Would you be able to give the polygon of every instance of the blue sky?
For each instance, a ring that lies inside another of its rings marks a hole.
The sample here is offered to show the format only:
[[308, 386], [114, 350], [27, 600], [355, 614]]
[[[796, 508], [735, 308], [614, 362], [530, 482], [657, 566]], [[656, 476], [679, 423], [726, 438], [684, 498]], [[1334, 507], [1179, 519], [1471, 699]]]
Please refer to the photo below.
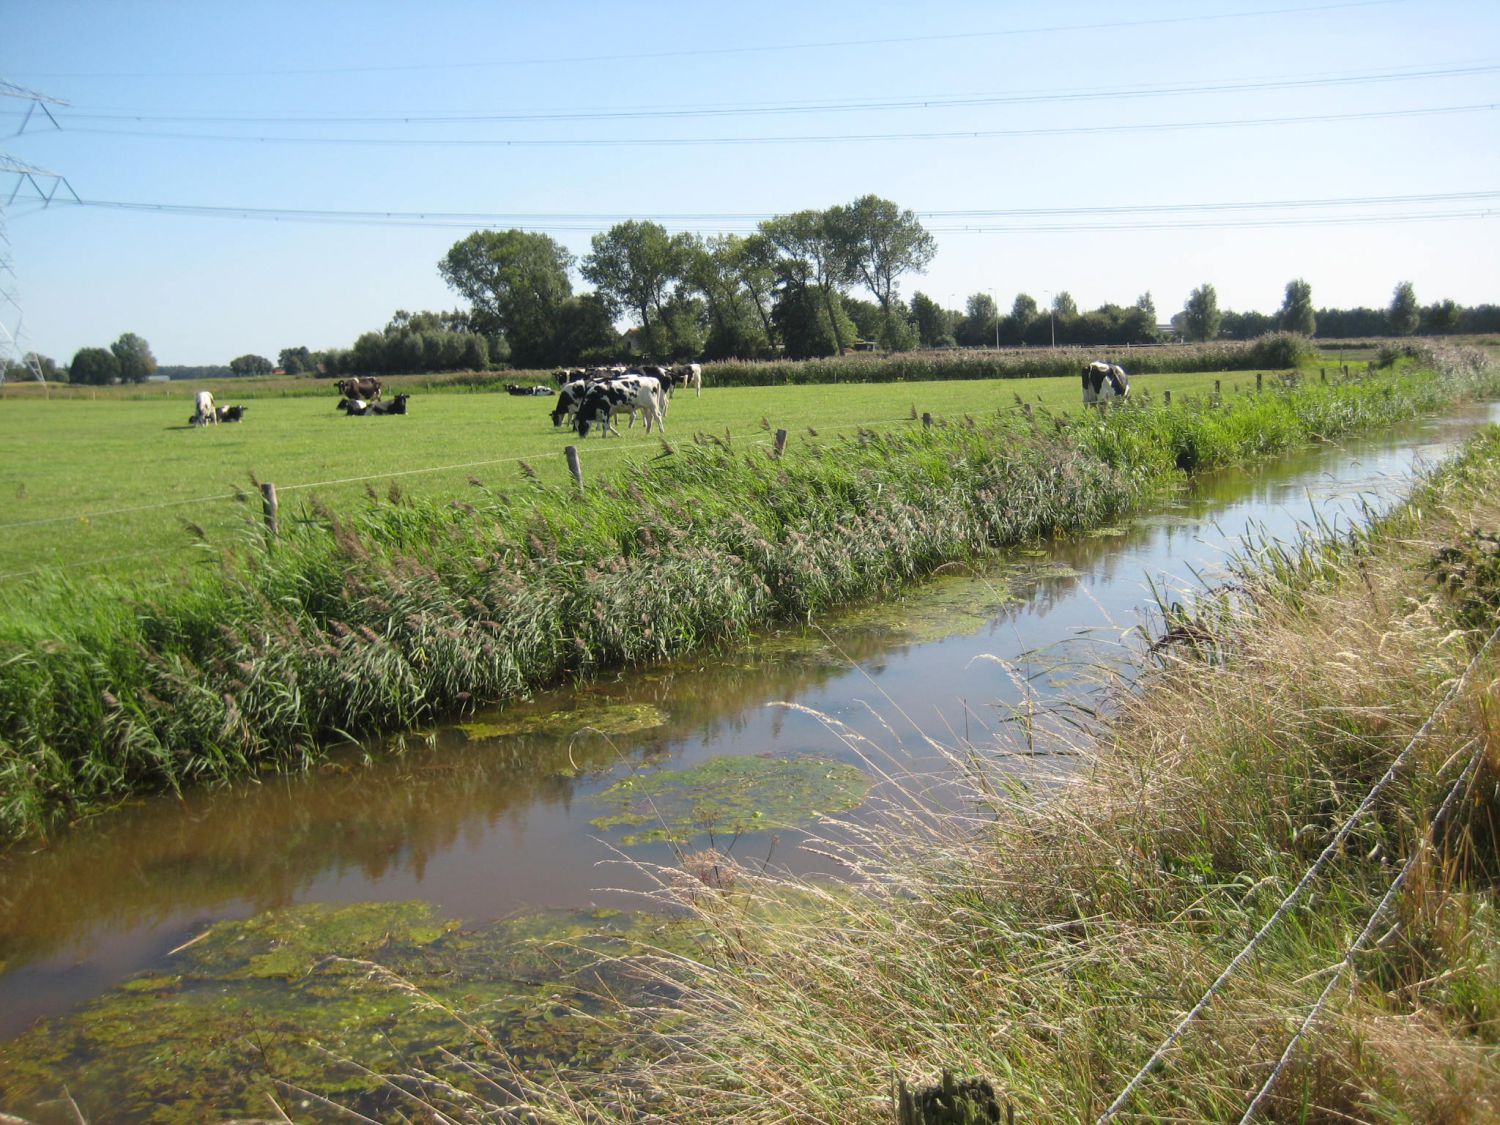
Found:
[[[1500, 302], [1495, 205], [1500, 198], [1500, 5], [1491, 0], [1143, 0], [1139, 3], [753, 3], [204, 3], [11, 0], [0, 15], [0, 78], [70, 103], [0, 144], [9, 157], [62, 175], [86, 205], [39, 206], [26, 188], [6, 210], [9, 255], [29, 346], [60, 360], [131, 331], [146, 337], [160, 363], [224, 363], [242, 353], [347, 346], [397, 311], [461, 306], [435, 267], [450, 245], [481, 225], [546, 230], [581, 258], [592, 234], [623, 218], [656, 218], [670, 229], [749, 232], [757, 218], [879, 194], [919, 213], [940, 247], [927, 273], [902, 282], [956, 308], [970, 292], [991, 291], [1004, 308], [1023, 290], [1044, 304], [1066, 289], [1082, 309], [1152, 293], [1163, 320], [1207, 281], [1225, 309], [1275, 311], [1289, 279], [1306, 278], [1317, 306], [1387, 306], [1397, 281], [1411, 280], [1421, 301]], [[13, 134], [27, 103], [0, 98], [0, 131]], [[373, 223], [368, 213], [402, 213], [398, 224]], [[166, 205], [160, 212], [105, 204]]]

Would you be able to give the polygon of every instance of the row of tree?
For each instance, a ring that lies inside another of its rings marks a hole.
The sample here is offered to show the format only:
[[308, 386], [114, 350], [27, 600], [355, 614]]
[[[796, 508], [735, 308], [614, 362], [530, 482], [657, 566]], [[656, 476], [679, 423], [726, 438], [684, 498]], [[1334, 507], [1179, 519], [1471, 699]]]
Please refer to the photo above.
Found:
[[1281, 308], [1274, 314], [1220, 312], [1215, 289], [1208, 283], [1192, 291], [1183, 311], [1171, 320], [1174, 331], [1188, 340], [1250, 339], [1274, 330], [1293, 331], [1310, 337], [1351, 338], [1391, 335], [1398, 336], [1490, 333], [1500, 331], [1500, 306], [1488, 304], [1466, 309], [1450, 299], [1422, 307], [1411, 282], [1403, 280], [1395, 286], [1390, 305], [1382, 310], [1363, 308], [1347, 310], [1313, 308], [1310, 284], [1297, 278], [1287, 284]]
[[[471, 303], [471, 327], [481, 335], [501, 338], [506, 357], [517, 366], [535, 367], [607, 357], [619, 351], [618, 317], [634, 320], [641, 354], [659, 358], [827, 355], [847, 350], [860, 337], [849, 290], [866, 292], [875, 311], [870, 338], [887, 349], [900, 350], [917, 342], [909, 311], [896, 290], [903, 274], [922, 271], [936, 253], [936, 243], [911, 212], [871, 194], [846, 205], [798, 212], [763, 221], [750, 237], [670, 234], [657, 222], [629, 220], [593, 237], [589, 254], [579, 261], [547, 234], [521, 231], [479, 231], [456, 243], [438, 265], [444, 280]], [[594, 292], [574, 295], [570, 276], [575, 266]]]

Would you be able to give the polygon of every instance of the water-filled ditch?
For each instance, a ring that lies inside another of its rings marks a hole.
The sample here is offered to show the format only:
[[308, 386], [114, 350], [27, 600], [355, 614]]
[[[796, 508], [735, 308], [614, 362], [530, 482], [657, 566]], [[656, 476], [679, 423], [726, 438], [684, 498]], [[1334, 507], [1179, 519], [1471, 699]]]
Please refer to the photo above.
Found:
[[[859, 804], [868, 783], [846, 745], [811, 711], [850, 725], [915, 772], [943, 767], [921, 735], [983, 744], [1023, 693], [1079, 692], [1077, 667], [1127, 658], [1153, 582], [1175, 589], [1218, 567], [1248, 527], [1286, 539], [1314, 517], [1343, 524], [1401, 497], [1415, 465], [1434, 463], [1497, 409], [1479, 407], [1385, 435], [1307, 451], [1246, 472], [1208, 475], [1127, 524], [1011, 556], [978, 575], [958, 567], [894, 602], [839, 613], [812, 628], [777, 631], [736, 649], [642, 670], [395, 740], [402, 752], [349, 750], [308, 776], [270, 776], [211, 791], [143, 800], [79, 824], [41, 849], [0, 856], [0, 1108], [49, 1118], [39, 1099], [61, 1080], [95, 1119], [189, 1119], [226, 1089], [218, 1071], [158, 1066], [144, 1085], [139, 1063], [174, 1040], [244, 1040], [261, 1023], [282, 1034], [328, 1035], [298, 1022], [311, 1006], [342, 1027], [412, 1025], [402, 1006], [351, 987], [349, 979], [306, 971], [326, 951], [370, 957], [504, 1011], [496, 1024], [516, 1043], [548, 1053], [547, 976], [514, 950], [517, 936], [627, 931], [646, 876], [623, 858], [657, 862], [711, 845], [747, 861], [817, 867], [796, 845], [796, 824]], [[566, 1047], [584, 1062], [606, 1046]], [[294, 1064], [261, 1066], [297, 1077]]]

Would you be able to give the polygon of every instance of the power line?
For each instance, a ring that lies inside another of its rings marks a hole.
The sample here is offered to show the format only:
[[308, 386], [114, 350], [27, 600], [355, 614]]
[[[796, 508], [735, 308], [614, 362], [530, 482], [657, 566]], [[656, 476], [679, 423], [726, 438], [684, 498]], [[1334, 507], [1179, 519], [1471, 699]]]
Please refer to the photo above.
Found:
[[940, 141], [1162, 132], [1364, 121], [1437, 116], [1493, 111], [1497, 103], [1471, 103], [1445, 106], [1324, 114], [1163, 122], [908, 132], [682, 137], [578, 138], [429, 138], [256, 135], [240, 135], [167, 131], [89, 128], [68, 130], [73, 134], [175, 140], [329, 146], [412, 147], [505, 148], [757, 146], [775, 144], [819, 144], [888, 141]]
[[[934, 233], [1068, 232], [1332, 225], [1490, 218], [1493, 208], [1453, 209], [1455, 203], [1484, 203], [1500, 198], [1500, 190], [1355, 197], [1078, 207], [916, 211]], [[681, 229], [724, 233], [754, 232], [755, 224], [773, 216], [768, 212], [695, 212], [628, 215], [624, 213], [379, 211], [248, 207], [157, 202], [74, 199], [77, 206], [108, 210], [293, 223], [475, 229], [517, 226], [556, 232], [600, 232], [625, 219], [646, 219]], [[1309, 216], [1262, 214], [1267, 212], [1380, 207], [1412, 207], [1426, 204], [1448, 205], [1448, 210], [1384, 211], [1352, 215]], [[1251, 212], [1249, 217], [1193, 218], [1162, 222], [1158, 216], [1201, 216], [1216, 213]], [[1069, 222], [1090, 217], [1117, 218], [1114, 222]], [[1012, 221], [956, 222], [963, 219]]]
[[642, 107], [627, 109], [489, 113], [457, 112], [394, 112], [351, 115], [162, 114], [149, 111], [71, 112], [63, 121], [110, 121], [241, 125], [264, 124], [293, 125], [368, 125], [391, 124], [418, 126], [495, 123], [553, 123], [579, 121], [623, 121], [909, 110], [924, 110], [1182, 96], [1192, 94], [1264, 92], [1483, 75], [1500, 71], [1500, 64], [1480, 63], [1335, 75], [1252, 79], [1208, 84], [1140, 85], [1112, 88], [1041, 92], [916, 95], [898, 98], [678, 107]]
[[1389, 6], [1407, 0], [1352, 0], [1345, 2], [1183, 16], [1011, 28], [990, 31], [976, 30], [947, 34], [797, 42], [756, 46], [696, 47], [668, 51], [499, 59], [476, 62], [304, 68], [271, 68], [253, 71], [158, 71], [136, 72], [33, 73], [31, 77], [62, 78], [189, 78], [272, 77], [303, 75], [479, 70], [512, 67], [595, 63], [760, 54], [796, 51], [1010, 38], [1048, 34], [1150, 27]]

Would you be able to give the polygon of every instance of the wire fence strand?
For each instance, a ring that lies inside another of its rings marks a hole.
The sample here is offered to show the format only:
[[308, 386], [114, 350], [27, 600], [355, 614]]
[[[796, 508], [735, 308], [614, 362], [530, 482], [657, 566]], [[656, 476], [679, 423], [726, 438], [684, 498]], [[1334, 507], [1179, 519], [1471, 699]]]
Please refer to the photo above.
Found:
[[1444, 820], [1461, 791], [1471, 782], [1486, 749], [1486, 743], [1481, 739], [1465, 767], [1448, 792], [1424, 834], [1374, 910], [1364, 928], [1345, 953], [1328, 983], [1299, 1027], [1240, 1119], [1239, 1125], [1248, 1125], [1281, 1076], [1293, 1056], [1296, 1048], [1312, 1027], [1345, 973], [1354, 967], [1354, 959], [1373, 935], [1377, 925], [1390, 907], [1420, 858], [1424, 855], [1439, 824]]
[[1268, 918], [1139, 1069], [1116, 1098], [1096, 1120], [1096, 1125], [1103, 1125], [1114, 1118], [1242, 964], [1246, 961], [1326, 865], [1383, 792], [1399, 773], [1414, 749], [1427, 735], [1466, 683], [1479, 663], [1500, 636], [1498, 626], [1433, 711], [1356, 808], [1342, 824], [1313, 863]]

